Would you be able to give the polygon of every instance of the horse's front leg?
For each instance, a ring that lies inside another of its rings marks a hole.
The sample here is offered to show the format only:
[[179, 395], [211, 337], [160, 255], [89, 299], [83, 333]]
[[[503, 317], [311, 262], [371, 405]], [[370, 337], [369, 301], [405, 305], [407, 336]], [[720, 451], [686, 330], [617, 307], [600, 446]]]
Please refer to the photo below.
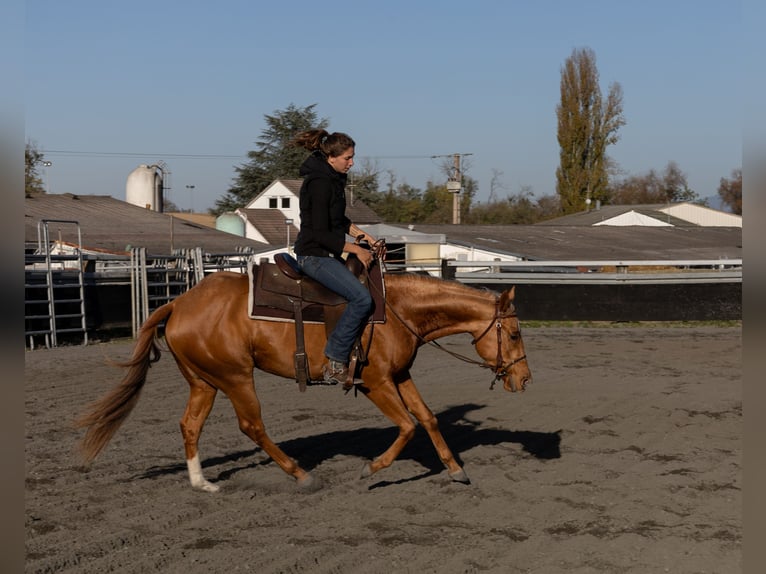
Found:
[[468, 484], [470, 480], [464, 470], [457, 462], [451, 450], [448, 446], [439, 428], [436, 417], [426, 404], [408, 373], [407, 378], [398, 385], [398, 390], [404, 404], [428, 433], [440, 459], [447, 469], [450, 477], [455, 481]]
[[405, 446], [413, 438], [416, 427], [393, 382], [389, 380], [377, 385], [366, 385], [358, 387], [361, 392], [376, 405], [383, 414], [399, 427], [399, 435], [386, 451], [364, 466], [362, 473], [362, 478], [368, 477], [380, 470], [390, 466], [399, 455]]

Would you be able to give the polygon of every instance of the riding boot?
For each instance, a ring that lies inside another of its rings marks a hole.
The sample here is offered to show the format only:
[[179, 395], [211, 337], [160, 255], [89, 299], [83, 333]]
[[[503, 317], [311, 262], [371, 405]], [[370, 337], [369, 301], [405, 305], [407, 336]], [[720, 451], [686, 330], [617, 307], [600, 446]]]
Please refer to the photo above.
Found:
[[330, 359], [328, 363], [323, 366], [323, 379], [326, 384], [335, 385], [341, 383], [345, 386], [349, 376], [349, 370], [348, 366], [341, 362]]

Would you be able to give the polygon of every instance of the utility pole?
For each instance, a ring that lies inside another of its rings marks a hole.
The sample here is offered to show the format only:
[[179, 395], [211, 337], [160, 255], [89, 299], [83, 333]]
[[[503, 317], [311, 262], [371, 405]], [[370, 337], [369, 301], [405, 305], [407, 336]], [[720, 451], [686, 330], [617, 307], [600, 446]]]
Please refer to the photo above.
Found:
[[190, 191], [190, 213], [194, 213], [193, 197], [193, 193], [196, 186], [194, 185], [188, 185], [184, 186]]
[[[448, 178], [446, 185], [447, 191], [453, 194], [453, 211], [452, 224], [460, 224], [460, 200], [459, 196], [462, 188], [461, 157], [471, 155], [473, 153], [455, 153], [451, 155], [453, 162], [452, 174]], [[443, 157], [451, 157], [442, 155], [443, 156], [432, 156], [432, 158]]]

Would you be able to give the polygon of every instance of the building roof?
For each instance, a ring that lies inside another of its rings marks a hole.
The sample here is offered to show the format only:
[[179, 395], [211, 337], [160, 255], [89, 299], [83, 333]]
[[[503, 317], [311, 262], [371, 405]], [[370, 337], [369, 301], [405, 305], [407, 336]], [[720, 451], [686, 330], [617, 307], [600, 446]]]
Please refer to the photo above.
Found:
[[[347, 189], [346, 192], [346, 214], [350, 220], [356, 224], [371, 224], [382, 223], [382, 219], [368, 206], [354, 197], [353, 192]], [[303, 181], [300, 179], [279, 179], [269, 186], [265, 191], [270, 189], [277, 182], [281, 183], [298, 198]]]
[[742, 259], [742, 229], [738, 227], [704, 227], [696, 226], [674, 227], [643, 227], [520, 225], [434, 225], [415, 224], [413, 230], [430, 234], [444, 234], [448, 243], [470, 248], [489, 250], [530, 260], [668, 260], [705, 259]]
[[[688, 226], [666, 227], [643, 227], [520, 225], [432, 225], [416, 224], [410, 229], [407, 225], [391, 226], [402, 237], [420, 233], [432, 234], [436, 240], [463, 246], [489, 250], [530, 260], [735, 259], [742, 259], [742, 228]], [[79, 223], [84, 247], [121, 253], [130, 247], [144, 247], [153, 255], [169, 254], [171, 250], [171, 233], [173, 248], [200, 248], [209, 253], [233, 253], [240, 247], [251, 247], [256, 254], [274, 250], [273, 246], [135, 206], [108, 196], [61, 194], [41, 194], [25, 198], [25, 242], [37, 246], [38, 225], [41, 220], [73, 220]], [[58, 239], [58, 228], [62, 229], [64, 241], [76, 240], [76, 230], [53, 223], [49, 227], [51, 239]], [[279, 213], [276, 228], [280, 229], [275, 245], [282, 245], [285, 238], [284, 218]]]
[[[238, 209], [240, 213], [244, 214], [248, 222], [256, 228], [270, 245], [286, 245], [288, 236], [286, 231], [288, 226], [285, 222], [285, 216], [279, 209]], [[297, 236], [298, 230], [296, 224], [290, 224], [289, 236], [292, 244]]]
[[602, 224], [614, 218], [622, 216], [627, 213], [632, 212], [640, 217], [658, 220], [666, 224], [677, 226], [695, 226], [692, 222], [675, 217], [660, 210], [667, 204], [643, 204], [641, 205], [605, 205], [585, 211], [571, 214], [552, 219], [539, 222], [534, 225], [543, 226], [568, 226], [572, 225], [587, 226]]
[[183, 212], [166, 212], [167, 215], [171, 215], [176, 218], [181, 219], [200, 225], [216, 229], [216, 215], [205, 213]]
[[592, 224], [595, 226], [605, 225], [620, 226], [645, 226], [664, 227], [671, 226], [672, 224], [657, 218], [642, 214], [633, 210], [631, 210], [606, 220]]
[[[25, 245], [36, 246], [38, 242], [38, 226], [42, 220], [63, 220], [79, 222], [83, 248], [107, 250], [113, 252], [123, 252], [132, 247], [145, 247], [150, 255], [169, 255], [173, 249], [201, 247], [207, 253], [233, 253], [240, 247], [248, 247], [258, 254], [271, 248], [265, 244], [174, 217], [168, 214], [148, 210], [108, 196], [69, 194], [36, 194], [25, 198]], [[51, 222], [49, 226], [50, 240], [58, 239], [60, 229], [63, 241], [77, 242], [76, 226]]]
[[554, 226], [569, 225], [658, 225], [659, 221], [662, 225], [685, 226], [706, 226], [741, 227], [743, 221], [740, 216], [688, 202], [677, 203], [610, 205], [601, 206], [588, 210], [540, 222], [535, 225], [550, 225]]

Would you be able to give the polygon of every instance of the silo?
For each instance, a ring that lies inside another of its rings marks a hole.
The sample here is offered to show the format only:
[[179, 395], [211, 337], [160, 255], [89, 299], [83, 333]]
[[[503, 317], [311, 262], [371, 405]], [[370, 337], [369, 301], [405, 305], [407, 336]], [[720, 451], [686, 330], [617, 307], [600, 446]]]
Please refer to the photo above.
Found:
[[161, 212], [163, 211], [163, 181], [161, 173], [155, 165], [149, 166], [141, 164], [128, 175], [126, 186], [126, 201], [137, 206]]
[[216, 222], [216, 229], [222, 231], [244, 237], [245, 235], [245, 222], [236, 212], [226, 212], [217, 217]]

